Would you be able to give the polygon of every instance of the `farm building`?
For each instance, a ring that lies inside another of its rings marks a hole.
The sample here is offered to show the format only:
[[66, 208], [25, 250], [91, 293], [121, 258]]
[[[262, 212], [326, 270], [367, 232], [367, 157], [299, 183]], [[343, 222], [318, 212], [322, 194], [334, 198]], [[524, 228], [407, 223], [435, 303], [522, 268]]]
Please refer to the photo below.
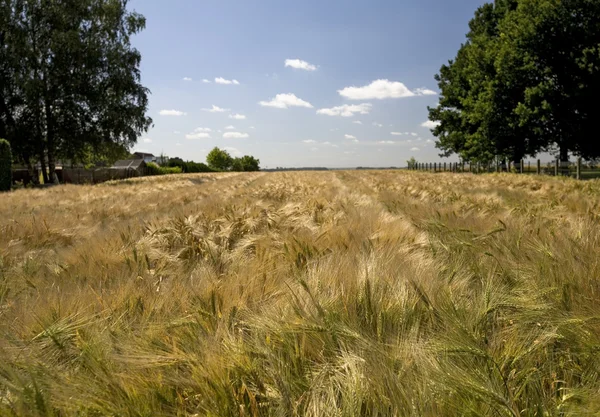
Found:
[[153, 154], [149, 153], [136, 152], [136, 153], [132, 154], [134, 155], [136, 159], [142, 159], [145, 163], [154, 162], [156, 161], [156, 157]]
[[142, 159], [134, 159], [130, 160], [124, 160], [116, 161], [110, 169], [113, 170], [135, 170], [141, 175], [146, 167], [146, 162]]

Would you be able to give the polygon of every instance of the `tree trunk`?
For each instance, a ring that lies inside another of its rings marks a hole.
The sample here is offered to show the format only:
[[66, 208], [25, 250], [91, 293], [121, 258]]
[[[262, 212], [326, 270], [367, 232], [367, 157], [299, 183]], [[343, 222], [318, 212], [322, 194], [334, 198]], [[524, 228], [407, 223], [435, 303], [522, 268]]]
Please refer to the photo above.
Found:
[[569, 152], [568, 148], [564, 145], [562, 145], [560, 146], [559, 157], [561, 162], [567, 162], [569, 161], [569, 157], [568, 152]]
[[48, 184], [49, 182], [48, 173], [46, 167], [46, 163], [45, 161], [46, 159], [43, 147], [40, 147], [40, 152], [39, 156], [40, 160], [40, 165], [42, 173], [44, 184]]

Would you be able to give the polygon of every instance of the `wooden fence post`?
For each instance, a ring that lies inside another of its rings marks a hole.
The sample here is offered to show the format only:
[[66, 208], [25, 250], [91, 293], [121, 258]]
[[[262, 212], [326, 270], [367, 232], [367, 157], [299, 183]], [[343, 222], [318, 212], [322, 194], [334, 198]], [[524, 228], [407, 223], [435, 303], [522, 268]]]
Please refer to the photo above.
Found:
[[576, 179], [579, 180], [581, 179], [581, 157], [577, 158], [577, 164], [576, 175]]
[[541, 162], [539, 158], [537, 161], [537, 175], [540, 175], [541, 173]]
[[433, 166], [433, 170], [435, 174], [437, 171], [437, 163], [434, 163]]
[[524, 170], [524, 163], [523, 159], [521, 159], [520, 164], [520, 173], [523, 174]]
[[556, 158], [555, 163], [555, 176], [558, 176], [559, 174], [559, 164], [560, 162], [558, 158]]

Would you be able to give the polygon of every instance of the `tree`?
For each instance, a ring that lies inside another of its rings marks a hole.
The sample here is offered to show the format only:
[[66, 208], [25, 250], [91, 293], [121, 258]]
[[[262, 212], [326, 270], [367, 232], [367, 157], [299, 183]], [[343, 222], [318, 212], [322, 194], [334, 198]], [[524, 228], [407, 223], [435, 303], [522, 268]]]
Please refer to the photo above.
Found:
[[242, 171], [246, 172], [259, 171], [260, 169], [260, 161], [252, 156], [246, 155], [240, 158], [234, 158], [232, 166], [232, 170], [241, 172]]
[[214, 147], [208, 154], [206, 159], [208, 166], [212, 169], [220, 171], [227, 171], [232, 167], [233, 163], [233, 159], [227, 151], [219, 149], [218, 147]]
[[7, 140], [0, 138], [0, 192], [6, 191], [10, 191], [12, 186], [12, 154], [10, 144]]
[[32, 159], [39, 160], [44, 168], [47, 162], [50, 173], [49, 181], [53, 181], [56, 159], [84, 160], [91, 149], [97, 150], [114, 144], [130, 148], [153, 122], [145, 115], [148, 103], [148, 90], [140, 84], [140, 53], [130, 44], [130, 37], [144, 28], [145, 20], [141, 15], [127, 10], [127, 0], [82, 0], [75, 2], [36, 0], [5, 0], [0, 7], [0, 80], [0, 130], [4, 131], [22, 161], [29, 164]]
[[413, 169], [416, 165], [417, 162], [415, 158], [413, 157], [411, 157], [407, 162], [407, 166], [409, 169]]
[[600, 142], [595, 140], [594, 117], [598, 111], [594, 99], [600, 91], [600, 2], [593, 0], [498, 0], [480, 7], [471, 21], [466, 43], [462, 45], [455, 59], [442, 67], [436, 78], [442, 93], [439, 105], [430, 109], [430, 119], [440, 124], [432, 131], [439, 139], [436, 145], [445, 157], [455, 152], [466, 160], [486, 162], [496, 158], [518, 161], [525, 156], [558, 147], [561, 160], [567, 160], [569, 152], [588, 158], [600, 155]]

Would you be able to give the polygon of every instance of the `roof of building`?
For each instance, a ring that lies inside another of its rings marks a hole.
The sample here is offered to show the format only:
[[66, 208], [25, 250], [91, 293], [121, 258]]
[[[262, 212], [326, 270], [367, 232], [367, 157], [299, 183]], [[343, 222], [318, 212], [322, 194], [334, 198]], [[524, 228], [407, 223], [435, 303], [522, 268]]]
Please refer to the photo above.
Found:
[[135, 159], [133, 160], [120, 160], [115, 162], [111, 168], [116, 169], [137, 169], [145, 166], [145, 163], [143, 159]]
[[154, 157], [154, 155], [150, 153], [139, 152], [135, 152], [134, 155], [142, 156], [147, 157]]

